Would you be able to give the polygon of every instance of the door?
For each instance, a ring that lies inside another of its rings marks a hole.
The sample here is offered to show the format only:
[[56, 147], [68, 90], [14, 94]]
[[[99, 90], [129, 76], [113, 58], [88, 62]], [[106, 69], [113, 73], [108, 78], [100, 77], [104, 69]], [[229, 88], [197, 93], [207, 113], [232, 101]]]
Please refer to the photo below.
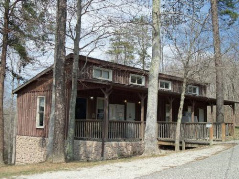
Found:
[[87, 107], [85, 106], [87, 106], [87, 102], [86, 98], [77, 98], [76, 101], [75, 117], [77, 119], [86, 119], [86, 111]]
[[204, 109], [200, 109], [199, 107], [199, 122], [204, 122]]
[[109, 120], [124, 120], [124, 107], [125, 107], [124, 105], [116, 104], [109, 104]]
[[126, 113], [127, 111], [127, 115], [126, 119], [129, 120], [135, 120], [135, 103], [127, 103], [127, 109]]

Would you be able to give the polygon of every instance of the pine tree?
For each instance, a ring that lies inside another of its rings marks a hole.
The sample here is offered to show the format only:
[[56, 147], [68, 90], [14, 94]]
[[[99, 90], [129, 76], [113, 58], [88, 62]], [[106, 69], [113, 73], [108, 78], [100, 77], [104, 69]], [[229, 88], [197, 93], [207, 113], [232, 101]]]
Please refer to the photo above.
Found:
[[23, 66], [29, 63], [32, 59], [28, 53], [28, 49], [29, 45], [28, 45], [27, 41], [32, 43], [31, 46], [34, 44], [36, 46], [41, 50], [43, 46], [43, 42], [47, 39], [47, 35], [39, 33], [43, 31], [43, 28], [45, 13], [38, 8], [38, 4], [43, 1], [36, 2], [30, 1], [8, 0], [5, 1], [0, 3], [4, 10], [3, 18], [2, 31], [0, 31], [2, 34], [2, 48], [0, 70], [0, 133], [0, 163], [3, 163], [3, 155], [4, 145], [3, 141], [4, 137], [3, 125], [4, 127], [3, 108], [4, 82], [7, 66], [7, 53], [9, 48], [13, 49], [13, 50], [19, 56]]

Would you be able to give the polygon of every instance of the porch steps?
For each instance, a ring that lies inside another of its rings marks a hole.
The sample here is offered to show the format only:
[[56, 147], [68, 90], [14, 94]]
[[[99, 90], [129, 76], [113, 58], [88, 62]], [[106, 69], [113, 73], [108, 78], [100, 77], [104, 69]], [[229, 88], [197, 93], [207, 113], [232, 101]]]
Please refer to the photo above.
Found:
[[[185, 147], [198, 147], [202, 145], [210, 145], [210, 142], [207, 140], [187, 140], [183, 141], [185, 142]], [[173, 146], [175, 146], [175, 141], [172, 139], [158, 139], [158, 145]], [[180, 146], [183, 146], [183, 142], [181, 140], [180, 142]]]

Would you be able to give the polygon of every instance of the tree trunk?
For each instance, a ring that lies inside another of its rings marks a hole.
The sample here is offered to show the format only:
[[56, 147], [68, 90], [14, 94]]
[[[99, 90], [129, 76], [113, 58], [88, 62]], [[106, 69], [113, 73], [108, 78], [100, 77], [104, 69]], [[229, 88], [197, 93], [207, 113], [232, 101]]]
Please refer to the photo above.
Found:
[[58, 163], [65, 162], [65, 107], [65, 54], [65, 45], [66, 23], [66, 13], [67, 1], [65, 0], [58, 0], [57, 3], [57, 17], [56, 21], [57, 23], [55, 41], [55, 49], [54, 70], [55, 70], [54, 74], [53, 79], [55, 79], [55, 86], [53, 86], [53, 88], [55, 87], [55, 114], [54, 131], [53, 154], [53, 163]]
[[0, 165], [5, 163], [4, 162], [3, 156], [4, 158], [4, 122], [3, 109], [3, 105], [4, 87], [4, 83], [6, 70], [6, 59], [8, 43], [8, 33], [9, 15], [9, 6], [10, 0], [6, 0], [5, 3], [4, 22], [2, 41], [2, 51], [0, 69]]
[[[53, 149], [54, 135], [54, 131], [55, 115], [55, 79], [53, 78], [52, 94], [52, 98], [51, 111], [49, 125], [48, 139], [47, 148], [47, 152], [46, 157], [47, 161], [51, 162], [53, 159]], [[53, 76], [55, 76], [55, 71], [53, 68]]]
[[221, 52], [220, 41], [219, 28], [218, 19], [217, 4], [217, 0], [211, 0], [211, 6], [212, 20], [213, 30], [214, 48], [214, 56], [216, 72], [216, 121], [219, 122], [224, 122], [224, 99], [223, 80], [223, 72], [222, 65]]
[[157, 141], [157, 118], [158, 96], [158, 79], [160, 60], [160, 48], [161, 44], [160, 35], [160, 24], [161, 26], [160, 17], [160, 10], [161, 4], [160, 0], [153, 0], [153, 8], [152, 12], [153, 24], [152, 45], [152, 58], [151, 65], [149, 73], [149, 80], [148, 93], [147, 110], [146, 125], [145, 132], [145, 136], [144, 140], [145, 144], [145, 148], [144, 155], [151, 155], [159, 153], [159, 151]]
[[16, 154], [16, 141], [17, 127], [17, 115], [18, 117], [17, 112], [17, 107], [16, 109], [13, 123], [13, 132], [12, 147], [12, 159], [11, 163], [14, 164], [15, 164]]
[[[14, 94], [12, 94], [11, 97], [10, 112], [9, 127], [8, 136], [9, 134], [8, 142], [9, 146], [8, 144], [8, 164], [13, 164], [12, 162], [13, 150], [13, 146], [14, 130], [15, 124], [14, 115], [15, 117], [14, 112]], [[14, 90], [14, 75], [12, 78], [11, 86], [12, 84], [12, 90]]]
[[81, 0], [78, 0], [77, 7], [77, 15], [76, 32], [76, 36], [74, 40], [74, 58], [72, 72], [72, 86], [70, 103], [69, 114], [69, 122], [68, 129], [67, 142], [66, 153], [67, 159], [68, 161], [72, 161], [74, 158], [74, 146], [75, 126], [75, 109], [77, 94], [77, 87], [79, 68], [79, 46], [81, 30]]
[[179, 143], [180, 141], [180, 133], [181, 131], [180, 130], [182, 117], [184, 102], [185, 96], [186, 86], [187, 80], [187, 76], [188, 75], [184, 74], [183, 84], [182, 89], [180, 101], [180, 104], [178, 114], [177, 124], [176, 128], [175, 139], [175, 150], [177, 153], [180, 149]]

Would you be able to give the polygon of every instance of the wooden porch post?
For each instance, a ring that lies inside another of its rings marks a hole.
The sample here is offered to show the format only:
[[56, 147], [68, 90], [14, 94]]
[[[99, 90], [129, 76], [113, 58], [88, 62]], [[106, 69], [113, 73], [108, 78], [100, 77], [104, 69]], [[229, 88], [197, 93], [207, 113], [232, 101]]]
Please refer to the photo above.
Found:
[[191, 121], [194, 122], [194, 112], [195, 108], [194, 110], [195, 106], [195, 101], [192, 101], [192, 106], [191, 117]]
[[112, 91], [112, 85], [110, 88], [106, 88], [105, 90], [101, 88], [101, 90], [104, 94], [104, 117], [102, 127], [102, 153], [101, 155], [103, 160], [104, 158], [105, 145], [105, 141], [109, 140], [108, 139], [108, 133], [109, 119], [108, 115], [109, 105], [109, 97]]
[[169, 121], [170, 122], [174, 121], [172, 119], [172, 114], [173, 116], [172, 111], [172, 105], [174, 100], [175, 99], [171, 97], [169, 98], [168, 99], [170, 107], [170, 115], [169, 118], [170, 116]]
[[209, 130], [209, 136], [210, 146], [213, 145], [213, 122], [212, 125]]
[[214, 122], [213, 115], [213, 104], [211, 104], [211, 122], [213, 123]]
[[225, 142], [226, 136], [226, 127], [224, 122], [222, 123], [221, 124], [221, 132], [222, 138], [222, 142]]
[[141, 102], [141, 138], [143, 141], [144, 135], [144, 102], [147, 95], [145, 94], [139, 94], [139, 95]]

